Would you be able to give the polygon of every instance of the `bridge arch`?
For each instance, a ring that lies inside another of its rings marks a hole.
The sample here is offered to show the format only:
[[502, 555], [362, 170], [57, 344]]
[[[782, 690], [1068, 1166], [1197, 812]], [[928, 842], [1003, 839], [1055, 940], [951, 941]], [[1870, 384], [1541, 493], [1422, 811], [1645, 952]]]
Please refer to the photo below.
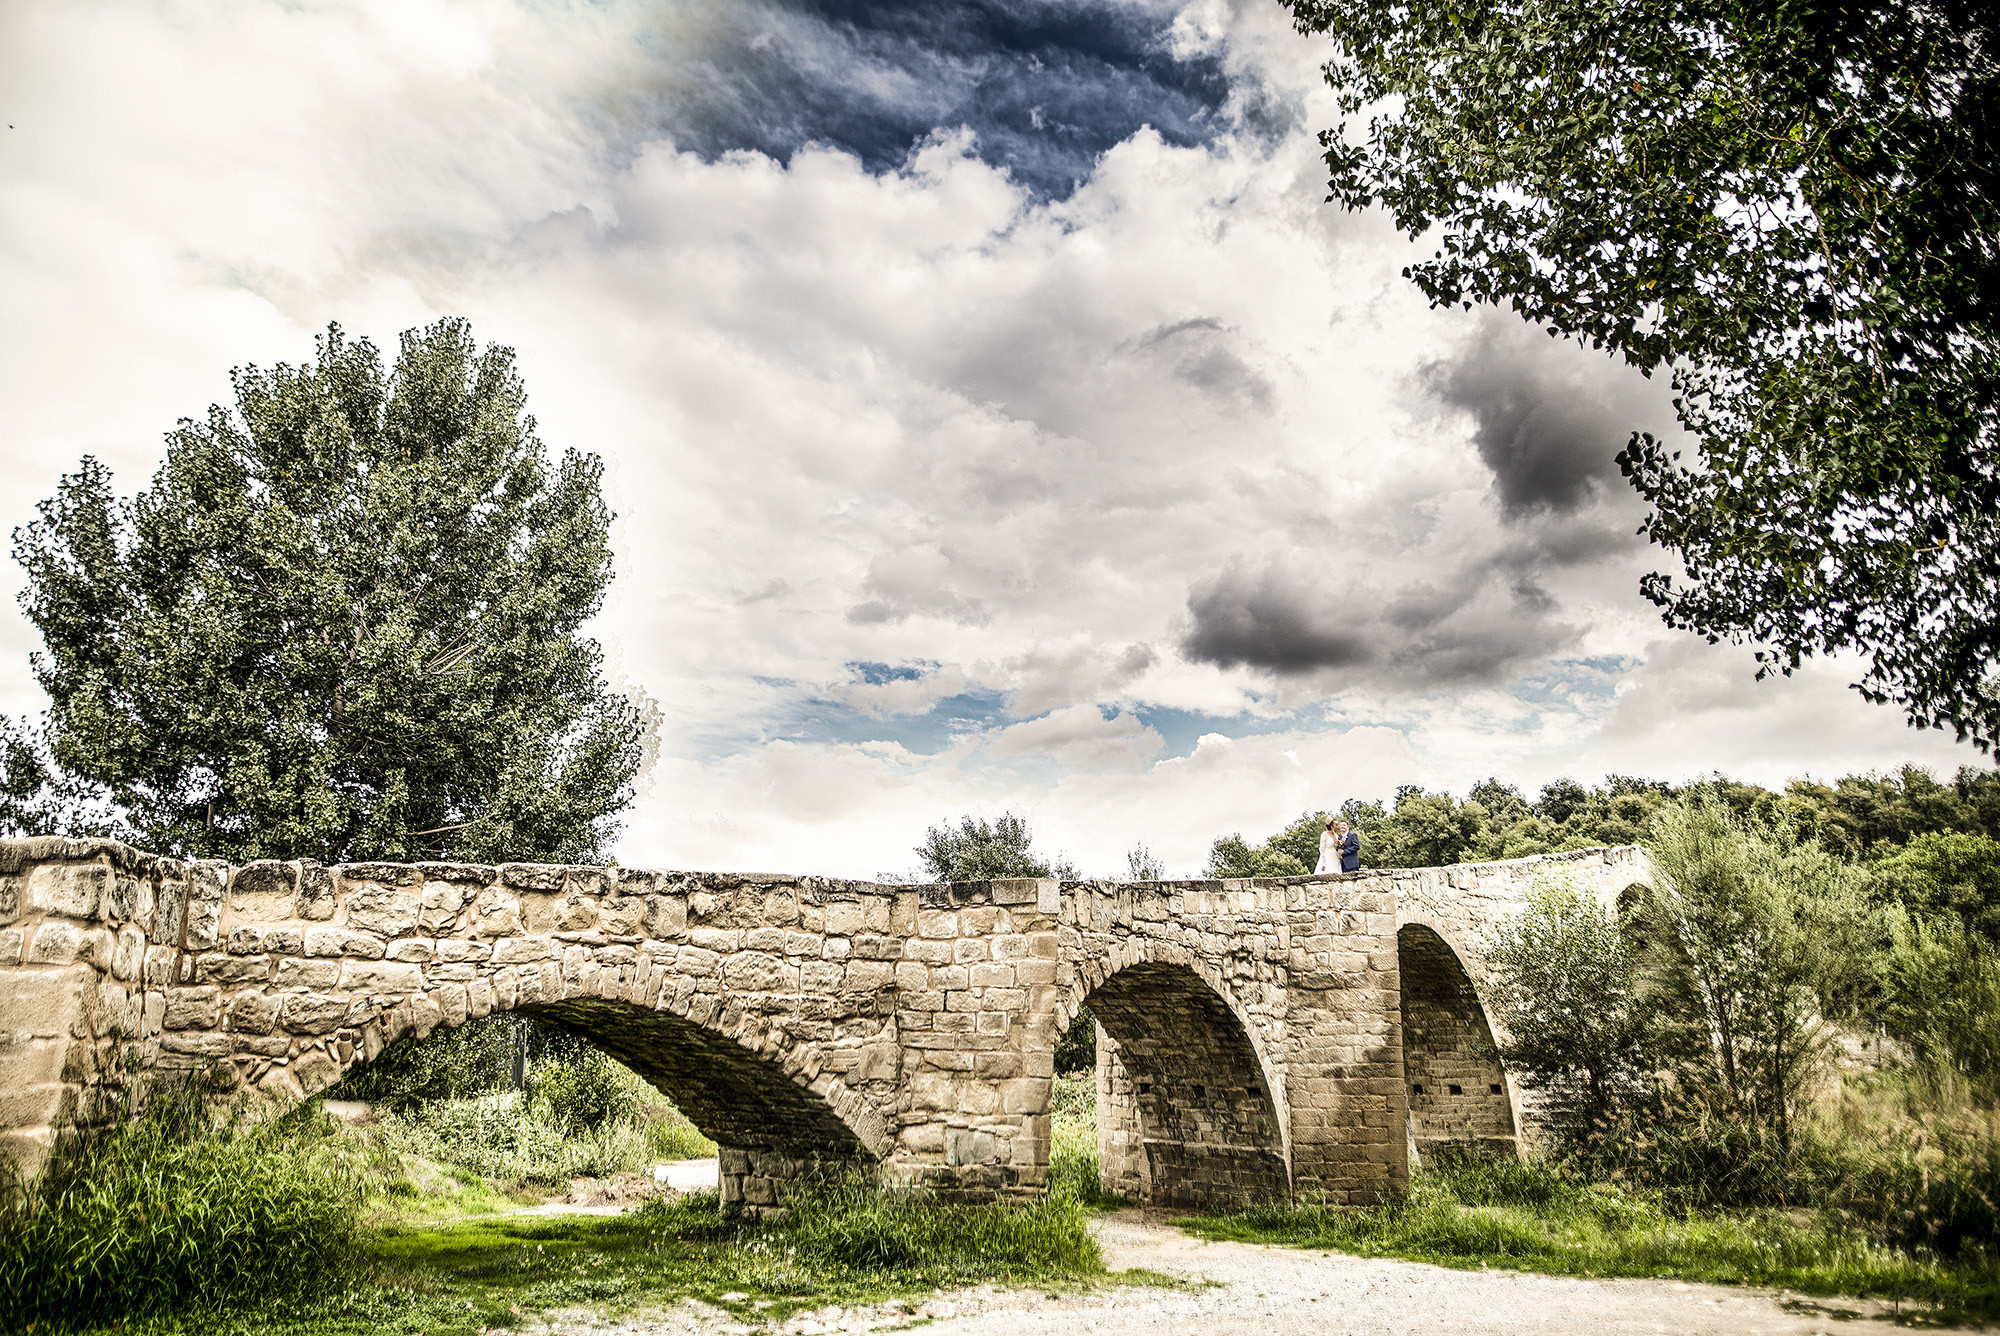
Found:
[[1518, 1148], [1517, 1121], [1509, 1082], [1495, 1051], [1494, 1035], [1485, 1008], [1457, 949], [1438, 929], [1423, 923], [1406, 923], [1397, 932], [1407, 1133], [1411, 1156], [1420, 1161], [1447, 1144], [1469, 1144], [1513, 1154]]
[[1280, 1196], [1290, 1189], [1290, 1134], [1283, 1087], [1255, 1025], [1217, 971], [1182, 948], [1140, 939], [1082, 968], [1056, 1015], [1064, 1029], [1086, 1005], [1098, 1025], [1097, 1095], [1100, 1178], [1105, 1190], [1163, 1206], [1233, 1203]]
[[[701, 1132], [719, 1145], [721, 1199], [756, 1208], [777, 1206], [786, 1182], [838, 1164], [872, 1166], [894, 1151], [895, 1133], [876, 1108], [829, 1068], [794, 1011], [771, 1013], [733, 1001], [663, 989], [650, 1005], [618, 972], [599, 971], [566, 983], [548, 995], [517, 995], [515, 1003], [451, 1015], [419, 1013], [409, 1015], [403, 1039], [419, 1042], [431, 1033], [492, 1014], [532, 1015], [601, 1048], [665, 1094]], [[345, 1060], [275, 1070], [280, 1084], [296, 1081], [304, 1094], [316, 1094], [369, 1055], [353, 1048]]]

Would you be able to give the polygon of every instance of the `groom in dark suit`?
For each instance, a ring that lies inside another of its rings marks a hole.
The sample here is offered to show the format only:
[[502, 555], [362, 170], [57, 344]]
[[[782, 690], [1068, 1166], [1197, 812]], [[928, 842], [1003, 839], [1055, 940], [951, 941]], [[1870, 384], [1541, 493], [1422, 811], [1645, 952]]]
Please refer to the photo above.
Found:
[[1351, 830], [1345, 821], [1336, 819], [1332, 827], [1339, 842], [1340, 854], [1340, 871], [1344, 873], [1358, 871], [1360, 864], [1359, 854], [1360, 842], [1358, 833]]

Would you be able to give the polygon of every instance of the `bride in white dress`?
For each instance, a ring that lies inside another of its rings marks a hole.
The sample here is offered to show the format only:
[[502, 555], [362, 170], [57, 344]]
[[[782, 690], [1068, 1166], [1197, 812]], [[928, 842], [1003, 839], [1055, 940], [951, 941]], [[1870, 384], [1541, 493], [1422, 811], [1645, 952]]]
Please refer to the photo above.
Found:
[[1336, 818], [1329, 818], [1319, 838], [1319, 855], [1315, 875], [1319, 875], [1339, 872], [1341, 859], [1341, 840], [1335, 832]]

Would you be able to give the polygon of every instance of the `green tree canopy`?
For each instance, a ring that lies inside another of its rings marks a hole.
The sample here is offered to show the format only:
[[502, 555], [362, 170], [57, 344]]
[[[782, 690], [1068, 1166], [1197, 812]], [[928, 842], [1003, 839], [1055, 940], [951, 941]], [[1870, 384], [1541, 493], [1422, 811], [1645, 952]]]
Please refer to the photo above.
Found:
[[22, 603], [46, 642], [33, 667], [51, 702], [47, 732], [54, 765], [110, 795], [139, 843], [167, 853], [228, 858], [581, 860], [600, 857], [642, 761], [642, 713], [602, 681], [600, 648], [579, 630], [598, 607], [612, 570], [598, 458], [572, 449], [551, 462], [538, 437], [508, 348], [477, 349], [466, 321], [450, 319], [404, 335], [392, 369], [373, 346], [330, 325], [313, 364], [233, 372], [236, 405], [178, 425], [151, 485], [130, 499], [115, 497], [109, 470], [89, 457], [15, 537], [14, 554], [28, 574]]
[[1993, 6], [1968, 0], [1845, 0], [1831, 5], [1662, 0], [1603, 5], [1557, 0], [1287, 0], [1299, 28], [1334, 40], [1327, 74], [1348, 117], [1371, 108], [1366, 130], [1346, 124], [1323, 136], [1333, 198], [1352, 208], [1384, 204], [1409, 236], [1434, 239], [1435, 253], [1405, 271], [1435, 304], [1508, 304], [1529, 321], [1672, 374], [1680, 418], [1699, 446], [1689, 461], [1652, 436], [1634, 436], [1619, 462], [1653, 509], [1644, 531], [1678, 556], [1685, 576], [1649, 575], [1642, 586], [1672, 624], [1709, 637], [1760, 642], [1763, 671], [1791, 672], [1806, 656], [1853, 646], [1871, 660], [1861, 691], [1991, 749], [2000, 738], [2000, 441], [2000, 43]]
[[1562, 1143], [1581, 1144], [1616, 1111], [1626, 1096], [1646, 1088], [1652, 1075], [1646, 1043], [1646, 1018], [1634, 988], [1635, 966], [1617, 918], [1571, 881], [1540, 881], [1529, 890], [1526, 909], [1497, 928], [1486, 953], [1493, 970], [1491, 998], [1506, 1039], [1500, 1046], [1501, 1058], [1543, 1097], [1543, 1116]]
[[1029, 825], [1023, 816], [1004, 814], [992, 822], [966, 815], [955, 828], [948, 822], [928, 829], [923, 843], [915, 848], [925, 875], [936, 881], [964, 881], [1015, 878], [1057, 877], [1068, 880], [1077, 879], [1077, 869], [1065, 859], [1051, 859], [1034, 851]]

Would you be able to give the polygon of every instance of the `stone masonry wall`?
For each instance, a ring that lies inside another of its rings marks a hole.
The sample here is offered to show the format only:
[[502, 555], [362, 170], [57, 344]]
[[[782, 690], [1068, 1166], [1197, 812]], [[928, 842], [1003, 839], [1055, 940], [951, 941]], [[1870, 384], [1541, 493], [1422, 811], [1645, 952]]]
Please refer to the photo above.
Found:
[[1432, 929], [1412, 924], [1399, 930], [1405, 1074], [1408, 1085], [1408, 1135], [1411, 1148], [1420, 1157], [1446, 1143], [1475, 1143], [1494, 1149], [1514, 1149], [1515, 1127], [1503, 1071], [1493, 1052], [1493, 1036], [1474, 989], [1454, 953]]
[[136, 1072], [219, 1064], [245, 1086], [284, 1100], [313, 1094], [395, 1041], [499, 1010], [530, 1009], [600, 1044], [654, 1082], [723, 1146], [723, 1191], [755, 1207], [775, 1204], [787, 1181], [826, 1163], [865, 1163], [973, 1193], [1036, 1191], [1046, 1182], [1053, 1045], [1081, 1005], [1100, 1011], [1105, 1177], [1166, 1201], [1234, 1199], [1299, 1188], [1344, 1201], [1368, 1200], [1408, 1172], [1398, 926], [1427, 922], [1479, 983], [1481, 964], [1467, 943], [1551, 871], [1611, 884], [1639, 878], [1624, 850], [1471, 867], [1232, 882], [1120, 883], [1025, 881], [906, 887], [787, 875], [662, 872], [544, 865], [181, 863], [104, 841], [0, 840], [0, 1146], [32, 1171], [63, 1123], [100, 1115]]

